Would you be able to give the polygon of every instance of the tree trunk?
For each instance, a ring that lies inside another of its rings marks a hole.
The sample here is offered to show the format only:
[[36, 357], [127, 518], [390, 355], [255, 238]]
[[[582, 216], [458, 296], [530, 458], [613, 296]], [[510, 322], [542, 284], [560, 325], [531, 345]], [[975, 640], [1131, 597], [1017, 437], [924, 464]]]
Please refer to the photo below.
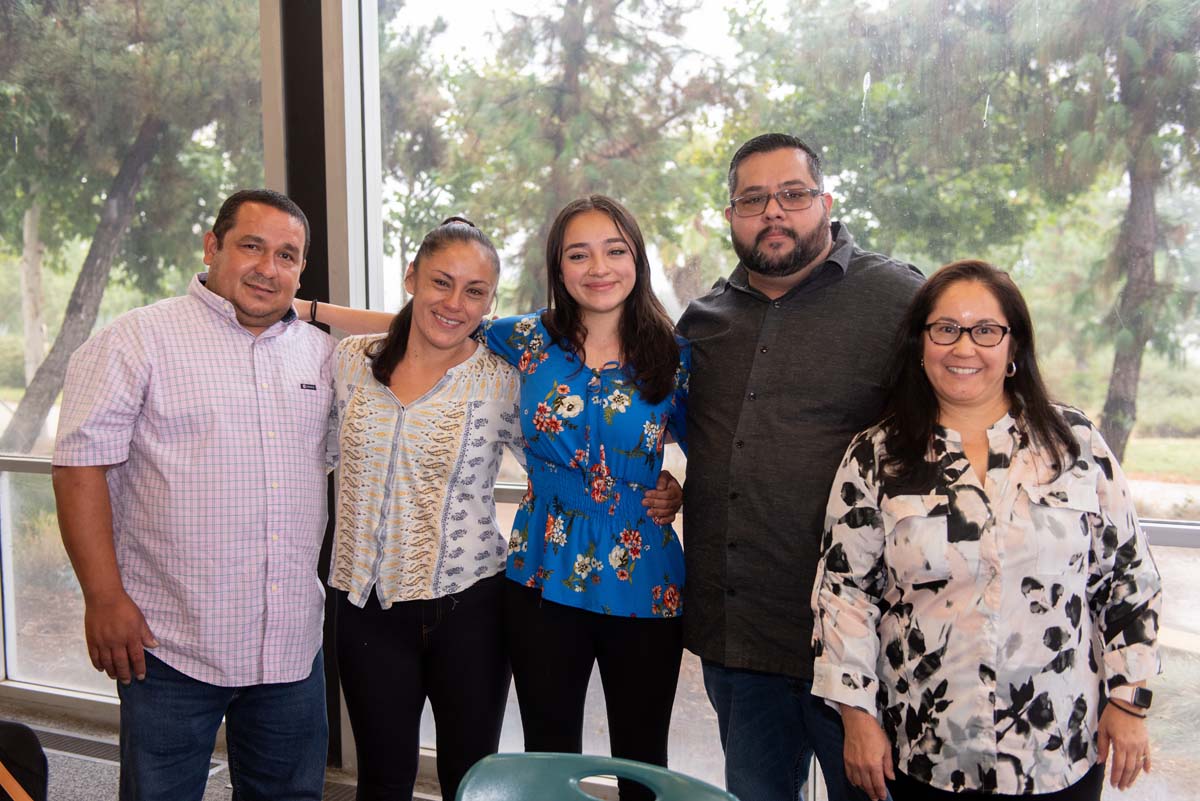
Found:
[[1144, 351], [1154, 330], [1153, 307], [1159, 293], [1155, 276], [1156, 213], [1155, 196], [1159, 167], [1143, 163], [1135, 156], [1129, 165], [1130, 198], [1113, 256], [1125, 281], [1115, 308], [1115, 349], [1112, 373], [1102, 414], [1100, 430], [1118, 460], [1122, 460], [1137, 415], [1137, 394]]
[[23, 250], [21, 262], [20, 282], [24, 343], [25, 384], [29, 385], [45, 354], [45, 331], [43, 315], [43, 296], [41, 274], [44, 247], [40, 238], [40, 226], [41, 206], [36, 193], [32, 193], [33, 200], [23, 216]]
[[547, 303], [547, 281], [543, 248], [554, 218], [562, 207], [575, 198], [574, 166], [568, 163], [569, 129], [580, 113], [581, 78], [588, 58], [586, 15], [589, 7], [586, 0], [567, 0], [562, 5], [562, 16], [553, 35], [559, 41], [547, 43], [551, 51], [562, 53], [561, 71], [557, 83], [547, 88], [554, 96], [551, 112], [540, 124], [541, 138], [550, 143], [553, 151], [549, 166], [549, 174], [543, 183], [542, 190], [545, 208], [534, 235], [535, 239], [526, 243], [527, 262], [515, 298], [519, 313], [539, 308]]
[[136, 195], [148, 166], [158, 152], [168, 126], [164, 120], [151, 116], [142, 121], [136, 140], [124, 157], [119, 170], [108, 191], [90, 247], [66, 308], [62, 327], [49, 352], [34, 376], [0, 441], [0, 451], [26, 453], [33, 447], [49, 412], [62, 387], [70, 356], [91, 334], [119, 243], [129, 225], [135, 210]]

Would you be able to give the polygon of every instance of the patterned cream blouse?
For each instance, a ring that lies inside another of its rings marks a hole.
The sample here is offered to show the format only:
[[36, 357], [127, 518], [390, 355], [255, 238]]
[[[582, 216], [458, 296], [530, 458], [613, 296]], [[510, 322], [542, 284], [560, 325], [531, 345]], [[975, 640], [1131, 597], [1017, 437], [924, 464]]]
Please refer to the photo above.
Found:
[[504, 570], [508, 539], [497, 528], [493, 490], [505, 446], [523, 459], [518, 404], [520, 389], [516, 371], [482, 345], [424, 395], [406, 406], [374, 378], [366, 350], [379, 335], [344, 338], [336, 350], [335, 386], [340, 456], [335, 537], [329, 585], [347, 591], [351, 602], [362, 607], [373, 586], [384, 609], [394, 602], [435, 598], [458, 592]]
[[1149, 678], [1160, 670], [1156, 639], [1161, 598], [1160, 578], [1138, 522], [1120, 466], [1091, 422], [1077, 410], [1057, 406], [1080, 444], [1079, 461], [1057, 478], [1032, 447], [1018, 422], [1007, 415], [990, 427], [988, 469], [982, 486], [971, 468], [957, 432], [938, 428], [931, 457], [938, 462], [938, 477], [928, 494], [910, 494], [879, 473], [884, 437], [879, 427], [860, 434], [851, 444], [833, 484], [813, 601], [816, 617], [814, 694], [876, 713], [893, 746], [897, 768], [917, 780], [947, 791], [970, 790], [1007, 794], [1049, 793], [1074, 784], [1097, 761], [1097, 710], [1103, 681], [1112, 687]]

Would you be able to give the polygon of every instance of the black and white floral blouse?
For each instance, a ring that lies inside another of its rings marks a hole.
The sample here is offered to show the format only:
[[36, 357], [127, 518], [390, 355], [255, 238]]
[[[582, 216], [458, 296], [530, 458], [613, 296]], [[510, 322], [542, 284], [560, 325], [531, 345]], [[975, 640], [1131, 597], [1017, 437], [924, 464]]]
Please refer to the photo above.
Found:
[[879, 473], [884, 434], [874, 427], [852, 441], [833, 483], [814, 593], [816, 663], [813, 692], [829, 701], [875, 711], [893, 746], [897, 769], [936, 788], [1018, 794], [1053, 792], [1075, 783], [1096, 761], [1097, 706], [1102, 679], [1112, 687], [1149, 678], [1160, 671], [1156, 642], [1161, 595], [1159, 575], [1134, 512], [1124, 475], [1100, 434], [1082, 412], [1057, 406], [1081, 445], [1078, 463], [1058, 477], [1033, 448], [1017, 421], [1007, 415], [989, 429], [988, 471], [982, 487], [970, 466], [957, 432], [938, 427], [932, 455], [941, 467], [932, 492], [910, 495]]

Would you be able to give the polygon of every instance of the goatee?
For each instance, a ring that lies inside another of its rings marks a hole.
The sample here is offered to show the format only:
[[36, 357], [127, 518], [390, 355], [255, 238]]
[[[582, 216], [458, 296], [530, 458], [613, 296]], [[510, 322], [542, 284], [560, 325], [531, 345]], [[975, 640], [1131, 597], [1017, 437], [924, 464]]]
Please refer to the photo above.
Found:
[[[749, 244], [733, 236], [732, 241], [735, 252], [747, 270], [764, 276], [779, 277], [790, 275], [800, 271], [816, 259], [829, 244], [831, 236], [828, 214], [824, 214], [820, 224], [801, 238], [794, 229], [781, 226], [773, 226], [760, 232], [753, 243]], [[758, 246], [766, 236], [781, 233], [792, 239], [794, 243], [792, 250], [786, 255], [779, 257], [771, 257], [761, 251]]]

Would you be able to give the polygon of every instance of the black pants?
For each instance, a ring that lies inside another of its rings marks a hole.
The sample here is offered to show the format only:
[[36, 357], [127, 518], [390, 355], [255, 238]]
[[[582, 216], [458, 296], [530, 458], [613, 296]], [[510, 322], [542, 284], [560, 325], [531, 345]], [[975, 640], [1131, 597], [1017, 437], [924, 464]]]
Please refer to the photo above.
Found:
[[[593, 665], [598, 662], [605, 698], [612, 755], [666, 767], [669, 726], [682, 655], [682, 619], [625, 618], [594, 613], [542, 600], [540, 592], [506, 580], [505, 605], [509, 649], [520, 708], [526, 751], [581, 753], [585, 697]], [[620, 782], [621, 800], [653, 799], [655, 795], [637, 783]]]
[[886, 782], [893, 801], [1099, 801], [1103, 787], [1104, 765], [1098, 763], [1073, 785], [1058, 791], [1043, 794], [1025, 795], [991, 794], [976, 792], [954, 793], [934, 788], [896, 770], [896, 780]]
[[358, 801], [411, 801], [418, 766], [421, 713], [427, 697], [431, 703], [436, 729], [437, 767], [443, 798], [453, 799], [464, 774], [476, 761], [497, 750], [511, 676], [503, 636], [503, 585], [508, 583], [502, 574], [481, 581], [460, 593], [433, 600], [398, 602], [383, 611], [373, 591], [363, 609], [353, 606], [344, 591], [338, 594], [337, 658], [348, 712], [355, 738], [358, 764]]

